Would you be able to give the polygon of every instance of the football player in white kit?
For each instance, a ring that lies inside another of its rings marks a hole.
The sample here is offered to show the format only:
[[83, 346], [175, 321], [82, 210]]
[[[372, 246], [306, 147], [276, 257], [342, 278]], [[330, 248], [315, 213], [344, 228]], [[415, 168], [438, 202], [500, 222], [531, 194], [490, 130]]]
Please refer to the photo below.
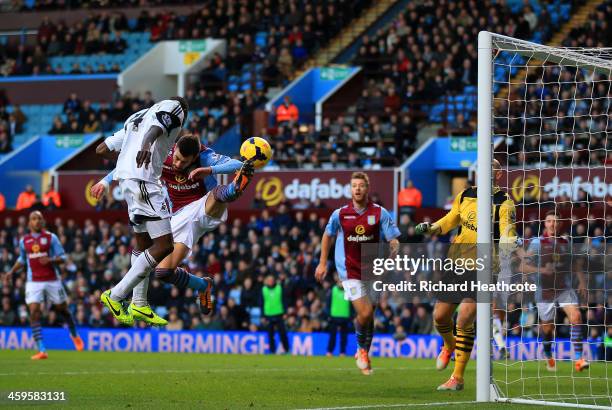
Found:
[[[143, 236], [140, 241], [152, 240], [153, 244], [132, 261], [131, 268], [116, 286], [104, 292], [101, 296], [101, 301], [120, 323], [131, 326], [134, 322], [133, 316], [127, 312], [122, 302], [132, 291], [135, 286], [147, 277], [157, 264], [173, 252], [173, 241], [170, 220], [172, 214], [166, 194], [160, 181], [163, 163], [181, 130], [188, 113], [187, 101], [181, 97], [173, 97], [131, 115], [118, 133], [123, 133], [123, 141], [117, 163], [114, 179], [117, 180], [127, 203], [130, 222], [136, 236]], [[197, 151], [185, 155], [196, 155]], [[147, 313], [155, 315], [152, 311]]]
[[[212, 310], [212, 279], [208, 277], [200, 278], [188, 272], [179, 266], [190, 253], [194, 245], [205, 233], [214, 230], [228, 218], [227, 204], [239, 198], [247, 186], [254, 172], [252, 161], [242, 162], [214, 152], [211, 148], [201, 145], [198, 138], [189, 134], [183, 134], [171, 150], [164, 163], [161, 179], [167, 190], [173, 213], [171, 220], [172, 232], [174, 239], [174, 249], [171, 255], [162, 260], [155, 269], [155, 276], [161, 281], [175, 285], [180, 289], [190, 288], [198, 292], [201, 312], [208, 315]], [[163, 326], [168, 322], [153, 313], [147, 301], [148, 278], [146, 278], [133, 289], [133, 298], [128, 310], [136, 320], [141, 320], [152, 325]], [[122, 134], [115, 134], [99, 144], [96, 150], [97, 154], [112, 160], [123, 143]], [[109, 189], [115, 170], [107, 175], [89, 190], [94, 198], [98, 199]], [[145, 249], [151, 246], [150, 242], [141, 242], [142, 237], [137, 237], [136, 248], [132, 250], [132, 259], [136, 258]], [[237, 171], [233, 181], [225, 185], [218, 185], [216, 174], [230, 174]], [[198, 155], [186, 156], [184, 152], [192, 152], [198, 150]]]

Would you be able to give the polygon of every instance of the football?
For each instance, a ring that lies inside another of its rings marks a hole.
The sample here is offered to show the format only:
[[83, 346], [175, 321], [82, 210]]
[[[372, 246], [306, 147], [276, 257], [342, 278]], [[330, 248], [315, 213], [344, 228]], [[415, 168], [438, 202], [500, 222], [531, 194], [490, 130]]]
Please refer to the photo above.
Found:
[[270, 160], [272, 156], [272, 149], [269, 143], [265, 139], [258, 137], [251, 137], [244, 141], [240, 149], [240, 155], [242, 160], [253, 160], [254, 166], [257, 169], [264, 167]]

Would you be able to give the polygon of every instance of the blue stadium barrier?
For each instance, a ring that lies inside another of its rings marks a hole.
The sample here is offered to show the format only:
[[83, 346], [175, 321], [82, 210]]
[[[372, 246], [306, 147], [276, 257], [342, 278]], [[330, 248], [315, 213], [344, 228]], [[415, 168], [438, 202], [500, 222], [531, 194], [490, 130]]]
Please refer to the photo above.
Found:
[[[267, 334], [263, 332], [211, 331], [172, 331], [152, 329], [139, 330], [133, 329], [104, 329], [80, 328], [79, 332], [85, 344], [85, 349], [89, 351], [122, 352], [206, 353], [215, 354], [260, 354], [267, 353], [269, 348]], [[374, 337], [370, 354], [375, 357], [434, 359], [440, 351], [442, 340], [439, 336], [429, 335], [409, 335], [405, 340], [396, 340], [389, 334], [381, 334]], [[296, 355], [321, 356], [326, 354], [328, 335], [324, 333], [307, 333], [289, 332], [290, 352]], [[0, 350], [34, 349], [36, 345], [32, 337], [30, 328], [0, 327]], [[511, 360], [534, 360], [543, 358], [542, 345], [536, 338], [525, 338], [509, 337], [507, 341]], [[53, 350], [74, 350], [68, 331], [60, 328], [44, 328], [42, 333], [47, 348]], [[572, 350], [570, 341], [566, 339], [558, 339], [555, 346], [557, 360], [572, 360]], [[584, 356], [588, 359], [597, 359], [597, 341], [590, 340], [585, 346]], [[356, 348], [355, 334], [350, 333], [348, 339], [347, 352], [354, 352]], [[500, 353], [493, 349], [497, 360]], [[475, 357], [475, 349], [471, 356]]]
[[278, 106], [282, 104], [285, 96], [289, 96], [294, 104], [299, 108], [299, 123], [310, 123], [314, 122], [316, 104], [325, 97], [334, 89], [356, 73], [361, 68], [357, 67], [348, 67], [334, 68], [316, 67], [308, 70], [301, 76], [293, 81], [266, 104], [266, 109], [273, 114], [269, 116], [270, 125], [275, 124], [275, 113]]
[[0, 180], [2, 180], [2, 192], [6, 199], [7, 205], [12, 207], [15, 203], [19, 194], [27, 184], [33, 185], [36, 192], [41, 194], [41, 174], [59, 164], [100, 137], [99, 133], [92, 134], [81, 134], [50, 136], [45, 135], [34, 138], [24, 145], [2, 158], [0, 165]]

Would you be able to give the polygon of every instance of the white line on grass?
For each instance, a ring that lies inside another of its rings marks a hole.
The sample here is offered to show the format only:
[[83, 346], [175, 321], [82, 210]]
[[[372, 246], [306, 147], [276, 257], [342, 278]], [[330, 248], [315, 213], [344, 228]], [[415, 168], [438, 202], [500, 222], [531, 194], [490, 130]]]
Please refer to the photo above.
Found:
[[[0, 373], [0, 377], [24, 376], [45, 375], [61, 375], [70, 376], [93, 375], [116, 374], [148, 374], [171, 373], [215, 373], [238, 372], [282, 372], [329, 371], [354, 372], [358, 371], [354, 367], [340, 368], [290, 368], [238, 368], [194, 369], [141, 369], [119, 370], [93, 371], [87, 371], [81, 370], [77, 371], [39, 372], [4, 372]], [[377, 368], [375, 372], [390, 371], [419, 370], [412, 367], [410, 368]]]
[[452, 402], [444, 402], [422, 403], [412, 403], [390, 404], [382, 404], [362, 405], [354, 406], [332, 407], [317, 408], [297, 409], [300, 410], [343, 410], [360, 409], [383, 408], [396, 408], [400, 407], [404, 408], [409, 407], [441, 406], [445, 406], [467, 404], [475, 404], [475, 401], [456, 401]]

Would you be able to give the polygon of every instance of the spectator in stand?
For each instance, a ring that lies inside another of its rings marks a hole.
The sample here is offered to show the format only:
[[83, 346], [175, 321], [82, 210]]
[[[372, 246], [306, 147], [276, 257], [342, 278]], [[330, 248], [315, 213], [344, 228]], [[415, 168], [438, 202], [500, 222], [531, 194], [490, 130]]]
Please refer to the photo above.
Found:
[[279, 126], [284, 125], [290, 125], [297, 122], [299, 119], [299, 110], [297, 106], [292, 102], [290, 96], [286, 95], [282, 104], [277, 107], [276, 112], [276, 121]]
[[23, 210], [31, 208], [37, 201], [37, 195], [33, 189], [32, 185], [27, 185], [24, 191], [20, 193], [18, 197], [16, 206], [16, 210]]
[[408, 180], [405, 188], [401, 190], [398, 194], [398, 203], [400, 214], [405, 213], [412, 214], [416, 208], [420, 208], [422, 205], [422, 194], [420, 190], [414, 186], [412, 181]]
[[86, 133], [93, 133], [99, 131], [100, 131], [100, 123], [98, 120], [95, 112], [90, 112], [87, 119], [84, 123], [83, 128], [83, 132]]
[[78, 98], [77, 94], [74, 92], [70, 94], [69, 98], [65, 101], [63, 111], [65, 114], [69, 114], [73, 113], [78, 115], [81, 109], [82, 105], [81, 101]]
[[16, 321], [16, 315], [14, 310], [12, 309], [10, 297], [4, 296], [2, 299], [2, 306], [0, 312], [0, 326], [12, 326]]
[[67, 128], [65, 124], [62, 121], [61, 117], [59, 116], [55, 116], [53, 120], [53, 123], [51, 128], [48, 132], [48, 134], [53, 135], [63, 134], [67, 132]]
[[53, 184], [49, 184], [47, 191], [44, 194], [42, 198], [42, 203], [46, 210], [53, 210], [61, 208], [61, 198], [59, 193], [54, 188]]
[[7, 153], [11, 151], [12, 150], [11, 137], [6, 123], [0, 123], [0, 153]]

